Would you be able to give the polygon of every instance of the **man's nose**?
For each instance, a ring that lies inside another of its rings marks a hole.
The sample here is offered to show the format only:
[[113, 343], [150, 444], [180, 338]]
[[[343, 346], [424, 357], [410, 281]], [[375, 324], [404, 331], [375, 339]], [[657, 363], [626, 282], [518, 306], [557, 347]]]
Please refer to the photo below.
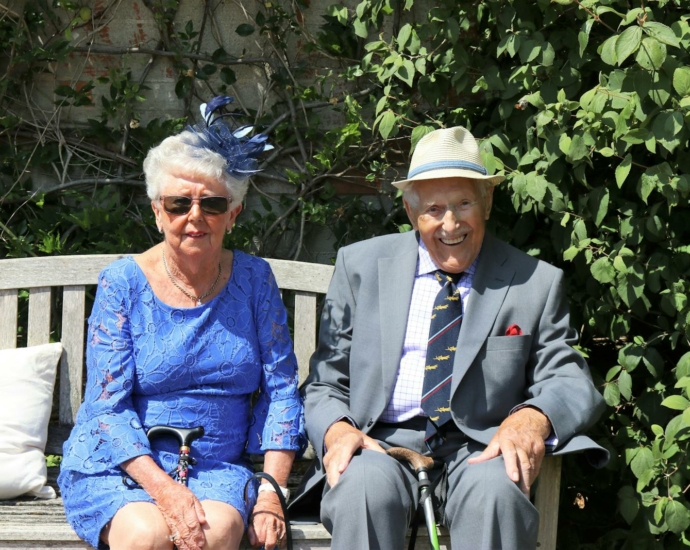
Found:
[[457, 228], [458, 224], [458, 218], [453, 207], [448, 207], [444, 215], [443, 220], [443, 229], [446, 231], [451, 231]]

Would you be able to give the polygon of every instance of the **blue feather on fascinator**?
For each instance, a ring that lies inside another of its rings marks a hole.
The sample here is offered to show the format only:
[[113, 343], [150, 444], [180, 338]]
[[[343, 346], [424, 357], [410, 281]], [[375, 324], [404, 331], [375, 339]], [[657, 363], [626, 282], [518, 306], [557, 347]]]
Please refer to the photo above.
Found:
[[218, 112], [227, 105], [235, 100], [230, 96], [218, 96], [200, 106], [203, 122], [192, 126], [188, 126], [187, 130], [193, 133], [196, 138], [190, 145], [207, 149], [220, 154], [226, 161], [225, 171], [235, 179], [243, 180], [259, 171], [257, 157], [265, 151], [272, 150], [273, 146], [267, 143], [268, 135], [260, 133], [250, 138], [246, 138], [253, 131], [253, 126], [242, 126], [234, 130], [225, 119], [233, 115], [223, 115]]

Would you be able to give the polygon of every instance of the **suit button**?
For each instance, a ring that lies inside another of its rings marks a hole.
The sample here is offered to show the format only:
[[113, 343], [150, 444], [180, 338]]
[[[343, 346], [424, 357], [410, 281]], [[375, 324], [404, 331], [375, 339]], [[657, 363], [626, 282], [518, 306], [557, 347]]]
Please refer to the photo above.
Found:
[[371, 427], [374, 423], [373, 419], [371, 418], [370, 418], [367, 423], [367, 427]]

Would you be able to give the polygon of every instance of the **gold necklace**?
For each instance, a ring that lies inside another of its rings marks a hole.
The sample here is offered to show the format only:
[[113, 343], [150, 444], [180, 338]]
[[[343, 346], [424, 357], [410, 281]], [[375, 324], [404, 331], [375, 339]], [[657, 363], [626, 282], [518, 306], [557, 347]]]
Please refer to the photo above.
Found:
[[218, 273], [216, 278], [210, 288], [207, 292], [200, 296], [196, 296], [188, 292], [176, 281], [171, 272], [168, 266], [166, 259], [164, 249], [162, 252], [162, 258], [165, 270], [171, 281], [179, 290], [192, 300], [196, 302], [196, 306], [202, 305], [202, 300], [211, 294], [216, 286], [220, 278], [222, 269], [221, 264], [219, 261], [218, 268]]

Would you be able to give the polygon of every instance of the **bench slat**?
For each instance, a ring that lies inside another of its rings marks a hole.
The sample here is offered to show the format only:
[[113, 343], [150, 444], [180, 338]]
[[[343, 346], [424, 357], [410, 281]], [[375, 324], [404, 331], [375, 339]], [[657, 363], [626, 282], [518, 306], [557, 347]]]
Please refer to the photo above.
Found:
[[64, 287], [63, 296], [62, 329], [61, 341], [64, 349], [60, 366], [60, 395], [59, 418], [60, 422], [66, 424], [73, 424], [82, 398], [83, 367], [84, 359], [85, 309], [85, 285]]
[[16, 289], [9, 289], [7, 290], [0, 290], [0, 349], [11, 349], [16, 347], [16, 340], [18, 325], [18, 293]]
[[[95, 284], [100, 271], [110, 263], [125, 256], [125, 254], [108, 255], [58, 256], [33, 258], [7, 259], [2, 260], [2, 269], [0, 273], [0, 290], [11, 289]], [[268, 259], [277, 279], [278, 284], [282, 289], [297, 290], [320, 293], [326, 293], [333, 271], [333, 266], [318, 264], [309, 264], [306, 270], [304, 262]]]
[[309, 361], [311, 356], [315, 350], [316, 342], [315, 338], [316, 330], [316, 297], [313, 293], [295, 292], [294, 333], [294, 347], [299, 369], [299, 381], [300, 385], [304, 382], [309, 372]]
[[32, 346], [45, 344], [50, 342], [51, 299], [51, 286], [31, 288], [29, 294], [28, 326], [27, 337], [27, 346]]
[[561, 455], [554, 457], [548, 457], [543, 461], [538, 480], [535, 498], [535, 507], [539, 510], [540, 518], [538, 537], [538, 546], [540, 550], [556, 550], [557, 532], [561, 477], [562, 459]]

